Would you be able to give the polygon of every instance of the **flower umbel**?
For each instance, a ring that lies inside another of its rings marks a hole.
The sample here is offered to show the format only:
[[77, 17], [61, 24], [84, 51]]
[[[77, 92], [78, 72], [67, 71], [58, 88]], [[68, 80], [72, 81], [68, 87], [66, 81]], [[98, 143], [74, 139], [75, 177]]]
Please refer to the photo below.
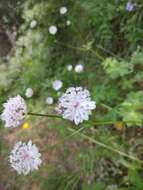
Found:
[[34, 93], [32, 88], [27, 88], [25, 94], [27, 98], [31, 98], [32, 97]]
[[40, 154], [38, 149], [34, 143], [33, 145], [31, 139], [27, 144], [20, 141], [16, 143], [12, 151], [11, 150], [11, 155], [9, 156], [9, 160], [12, 167], [13, 168], [19, 173], [17, 174], [22, 174], [27, 175], [30, 171], [37, 170], [40, 165], [41, 165], [42, 161], [40, 157], [41, 157], [41, 154]]
[[66, 14], [68, 10], [67, 7], [63, 6], [64, 7], [60, 7], [60, 13], [61, 15]]
[[63, 85], [62, 81], [58, 80], [54, 80], [56, 81], [53, 81], [52, 86], [55, 91], [58, 91], [60, 88], [61, 90], [61, 88]]
[[79, 73], [83, 72], [84, 68], [85, 67], [81, 64], [77, 64], [75, 67], [75, 72], [77, 73]]
[[49, 32], [51, 35], [55, 35], [56, 34], [58, 30], [56, 26], [53, 25], [49, 27]]
[[37, 23], [37, 21], [36, 20], [32, 20], [30, 24], [30, 28], [32, 29], [36, 27]]
[[20, 126], [23, 122], [26, 116], [27, 112], [27, 107], [25, 102], [23, 98], [19, 95], [15, 96], [17, 97], [10, 98], [7, 102], [3, 104], [4, 108], [4, 110], [1, 116], [1, 118], [4, 122], [5, 120], [5, 127], [10, 127], [12, 128]]
[[130, 0], [128, 3], [127, 1], [126, 8], [126, 9], [128, 12], [132, 12], [135, 8], [136, 4], [131, 2]]
[[70, 63], [68, 66], [67, 64], [67, 69], [68, 71], [72, 71], [73, 67]]
[[90, 94], [88, 90], [84, 89], [81, 87], [75, 87], [77, 88], [72, 87], [68, 89], [67, 90], [64, 94], [63, 94], [59, 100], [59, 104], [57, 108], [58, 112], [62, 115], [64, 119], [67, 119], [75, 122], [76, 126], [77, 125], [85, 120], [88, 120], [92, 110], [96, 108], [96, 103], [95, 101], [91, 101]]
[[50, 105], [53, 104], [54, 100], [52, 97], [47, 97], [46, 102], [46, 103]]

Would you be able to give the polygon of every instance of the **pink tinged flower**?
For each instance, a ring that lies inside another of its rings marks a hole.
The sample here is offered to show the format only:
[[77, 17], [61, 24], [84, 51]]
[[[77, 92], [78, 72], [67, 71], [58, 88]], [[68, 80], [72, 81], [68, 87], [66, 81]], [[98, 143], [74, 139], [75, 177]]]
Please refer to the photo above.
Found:
[[77, 64], [75, 67], [75, 72], [77, 73], [79, 73], [83, 72], [84, 68], [85, 67], [81, 64]]
[[47, 97], [46, 102], [47, 104], [52, 105], [54, 103], [54, 99], [51, 97]]
[[27, 88], [25, 94], [27, 98], [31, 98], [32, 97], [34, 93], [32, 88]]
[[56, 81], [53, 81], [52, 86], [55, 91], [56, 91], [60, 90], [63, 85], [62, 81], [58, 80], [54, 80]]
[[16, 143], [9, 157], [9, 161], [11, 165], [12, 168], [18, 172], [18, 174], [22, 174], [26, 175], [30, 173], [31, 171], [38, 170], [42, 162], [41, 158], [41, 154], [40, 154], [38, 149], [34, 143], [33, 145], [31, 140], [26, 144], [27, 143], [22, 143], [21, 141]]
[[126, 10], [130, 12], [132, 12], [134, 9], [135, 8], [135, 4], [130, 1], [128, 2], [127, 2], [126, 6]]
[[63, 118], [66, 119], [71, 120], [69, 121], [74, 121], [76, 125], [83, 122], [84, 120], [88, 120], [92, 110], [96, 108], [96, 103], [95, 101], [91, 101], [90, 94], [88, 90], [84, 89], [81, 87], [75, 87], [77, 88], [72, 87], [68, 89], [67, 90], [61, 97], [60, 97], [58, 106], [56, 110], [57, 110], [59, 114], [62, 114]]
[[4, 108], [4, 110], [2, 114], [1, 113], [1, 118], [5, 123], [5, 127], [10, 128], [10, 127], [12, 128], [20, 126], [23, 122], [27, 114], [27, 107], [24, 99], [19, 95], [15, 96], [17, 97], [10, 98], [7, 102], [3, 104]]

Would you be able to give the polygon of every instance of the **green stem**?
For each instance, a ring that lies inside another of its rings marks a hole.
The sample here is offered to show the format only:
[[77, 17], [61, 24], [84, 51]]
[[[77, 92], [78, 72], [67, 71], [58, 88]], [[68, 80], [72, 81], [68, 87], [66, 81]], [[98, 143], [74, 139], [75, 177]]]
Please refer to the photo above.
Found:
[[[130, 159], [138, 162], [142, 164], [143, 164], [143, 161], [133, 156], [119, 150], [105, 144], [90, 137], [89, 136], [82, 133], [78, 133], [79, 135], [80, 136], [84, 138], [85, 139], [86, 139], [95, 144], [106, 149], [116, 153], [120, 155]], [[71, 128], [69, 128], [67, 129], [73, 133], [75, 131], [77, 131]]]
[[28, 115], [36, 116], [47, 117], [55, 118], [64, 119], [62, 117], [58, 115], [46, 114], [33, 113], [29, 112]]
[[[56, 118], [63, 119], [63, 117], [58, 115], [50, 114], [45, 114], [33, 113], [29, 112], [28, 115], [36, 116], [47, 117]], [[93, 125], [107, 125], [114, 124], [119, 121], [97, 121], [95, 122], [85, 122], [85, 123]], [[127, 123], [134, 124], [138, 123], [143, 124], [143, 121], [135, 121], [129, 120], [131, 121], [127, 120], [129, 121], [123, 121], [123, 123]]]
[[[130, 159], [138, 162], [142, 164], [143, 164], [143, 161], [133, 156], [119, 150], [105, 144], [90, 137], [89, 136], [82, 133], [79, 133], [84, 129], [86, 128], [81, 128], [78, 130], [76, 130], [72, 128], [66, 128], [71, 132], [73, 133], [69, 136], [71, 137], [77, 134], [79, 134], [82, 138], [86, 139], [95, 144], [106, 149], [116, 153], [120, 155]], [[62, 117], [58, 115], [44, 114], [32, 113], [28, 113], [28, 115], [39, 116], [49, 117], [54, 118], [58, 118], [63, 119]], [[113, 124], [117, 121], [110, 121], [108, 122], [98, 122], [92, 123], [92, 125], [95, 124], [93, 125]], [[125, 121], [128, 122], [135, 123], [138, 121]], [[137, 122], [143, 123], [143, 122], [139, 121]]]

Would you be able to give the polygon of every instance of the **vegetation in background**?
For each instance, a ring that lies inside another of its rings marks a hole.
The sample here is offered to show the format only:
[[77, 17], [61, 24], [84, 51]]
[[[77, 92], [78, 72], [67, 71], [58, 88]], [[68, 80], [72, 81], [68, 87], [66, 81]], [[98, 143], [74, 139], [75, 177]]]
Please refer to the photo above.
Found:
[[[142, 138], [143, 132], [143, 48], [143, 4], [142, 0], [133, 1], [136, 5], [132, 11], [126, 10], [127, 0], [80, 0], [76, 1], [72, 0], [26, 0], [17, 7], [18, 1], [14, 6], [19, 17], [18, 24], [15, 23], [14, 17], [8, 14], [2, 13], [4, 19], [6, 23], [5, 26], [10, 26], [11, 22], [17, 25], [17, 29], [16, 40], [11, 53], [0, 62], [0, 100], [1, 104], [0, 109], [2, 111], [2, 104], [9, 97], [19, 94], [26, 98], [25, 92], [28, 87], [32, 88], [34, 92], [34, 96], [27, 100], [30, 110], [39, 113], [54, 113], [54, 108], [60, 95], [51, 87], [54, 80], [61, 80], [63, 85], [60, 91], [62, 94], [68, 87], [75, 86], [82, 86], [87, 88], [91, 93], [92, 99], [96, 101], [97, 107], [91, 117], [92, 127], [85, 122], [78, 128], [69, 122], [35, 117], [30, 116], [27, 120], [30, 126], [26, 129], [20, 128], [13, 131], [4, 129], [1, 123], [1, 142], [0, 146], [2, 162], [0, 164], [0, 188], [8, 190], [25, 190], [29, 189], [36, 190], [124, 190], [143, 190], [143, 184], [142, 177], [143, 175], [142, 164], [130, 159], [123, 155], [97, 145], [92, 141], [97, 140], [118, 151], [124, 152], [137, 158], [142, 162], [143, 148], [143, 142]], [[29, 137], [38, 144], [43, 156], [43, 165], [40, 170], [25, 177], [16, 175], [7, 164], [7, 157], [12, 146], [17, 140], [29, 140]], [[67, 71], [67, 67], [70, 63], [74, 67], [78, 64], [82, 64], [84, 68], [83, 72]], [[83, 132], [78, 132], [72, 136], [67, 127], [78, 130], [83, 126]], [[54, 36], [49, 33], [49, 27], [53, 25], [57, 27], [57, 32]], [[50, 96], [54, 98], [54, 105], [46, 105], [46, 98]], [[63, 6], [67, 7], [67, 13], [62, 16], [58, 10]], [[5, 1], [0, 3], [2, 5], [2, 10], [5, 10]], [[84, 138], [81, 134], [87, 135], [91, 140]], [[36, 20], [35, 26], [30, 25]], [[94, 122], [105, 123], [96, 125]], [[70, 24], [66, 23], [70, 20]]]

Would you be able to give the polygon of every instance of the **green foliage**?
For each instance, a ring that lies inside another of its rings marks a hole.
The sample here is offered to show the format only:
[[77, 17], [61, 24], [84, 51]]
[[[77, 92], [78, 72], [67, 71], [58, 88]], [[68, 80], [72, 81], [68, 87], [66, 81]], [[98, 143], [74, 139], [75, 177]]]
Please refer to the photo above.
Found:
[[[126, 99], [125, 100], [121, 105], [120, 110], [120, 114], [123, 118], [123, 122], [124, 121], [130, 125], [134, 126], [134, 125], [138, 124], [136, 125], [142, 126], [143, 118], [141, 111], [143, 106], [143, 92], [141, 91], [137, 92], [133, 92], [129, 93]], [[133, 120], [133, 124], [132, 122]]]
[[127, 62], [123, 61], [117, 61], [116, 59], [112, 58], [108, 58], [101, 64], [103, 64], [103, 68], [107, 74], [108, 74], [111, 79], [115, 79], [119, 77], [122, 77], [128, 74], [129, 74], [129, 66]]
[[[142, 12], [143, 4], [142, 0], [136, 0], [137, 7], [131, 12], [126, 11], [126, 6], [127, 0], [88, 0], [81, 0], [77, 1], [73, 0], [26, 0], [17, 7], [16, 14], [20, 14], [19, 27], [16, 43], [11, 54], [0, 63], [0, 102], [3, 103], [9, 97], [18, 94], [25, 96], [25, 90], [30, 86], [34, 91], [34, 97], [27, 102], [29, 109], [35, 112], [48, 113], [53, 113], [59, 96], [52, 88], [52, 82], [57, 79], [63, 81], [63, 86], [60, 91], [62, 94], [68, 87], [75, 86], [82, 86], [88, 89], [91, 93], [92, 99], [96, 101], [97, 107], [94, 113], [90, 118], [92, 126], [85, 122], [80, 126], [86, 128], [82, 132], [91, 138], [103, 143], [107, 146], [114, 148], [115, 152], [101, 147], [79, 137], [80, 132], [72, 135], [67, 132], [67, 126], [75, 128], [72, 123], [64, 121], [54, 120], [42, 120], [42, 125], [39, 119], [30, 117], [32, 134], [36, 141], [47, 149], [42, 149], [44, 156], [44, 167], [34, 175], [28, 176], [29, 180], [21, 177], [16, 184], [12, 183], [10, 189], [20, 189], [22, 184], [29, 184], [24, 188], [31, 189], [31, 184], [36, 186], [37, 190], [133, 190], [143, 190], [141, 166], [120, 154], [116, 153], [121, 151], [130, 155], [131, 153], [138, 158], [138, 151], [130, 151], [138, 137], [142, 143], [143, 111], [143, 50], [142, 46], [143, 20], [143, 16]], [[72, 64], [73, 68], [77, 64], [84, 64], [84, 73], [77, 73], [73, 70], [67, 71], [67, 64]], [[45, 106], [45, 100], [47, 96], [52, 96], [55, 102], [54, 106]], [[4, 129], [4, 140], [9, 138], [11, 134], [19, 138], [19, 132], [5, 132]], [[54, 130], [58, 133], [59, 139], [53, 135], [44, 138], [49, 129]], [[48, 30], [51, 25], [57, 26], [58, 30], [55, 35], [51, 35]], [[60, 6], [67, 6], [68, 12], [64, 15], [60, 15], [59, 10]], [[3, 144], [0, 147], [3, 155], [7, 154], [7, 148]], [[29, 138], [29, 132], [22, 132], [21, 137], [25, 139]], [[37, 23], [33, 29], [30, 25], [34, 19]], [[56, 143], [47, 144], [49, 139]], [[120, 129], [116, 126], [119, 121], [121, 124]], [[98, 126], [94, 122], [102, 122]], [[72, 24], [67, 25], [68, 19]], [[33, 132], [35, 129], [37, 136]], [[52, 156], [51, 163], [49, 157]], [[7, 180], [2, 183], [7, 184]], [[3, 109], [1, 105], [0, 112]], [[62, 144], [65, 140], [66, 144]], [[58, 152], [60, 154], [52, 154]]]

